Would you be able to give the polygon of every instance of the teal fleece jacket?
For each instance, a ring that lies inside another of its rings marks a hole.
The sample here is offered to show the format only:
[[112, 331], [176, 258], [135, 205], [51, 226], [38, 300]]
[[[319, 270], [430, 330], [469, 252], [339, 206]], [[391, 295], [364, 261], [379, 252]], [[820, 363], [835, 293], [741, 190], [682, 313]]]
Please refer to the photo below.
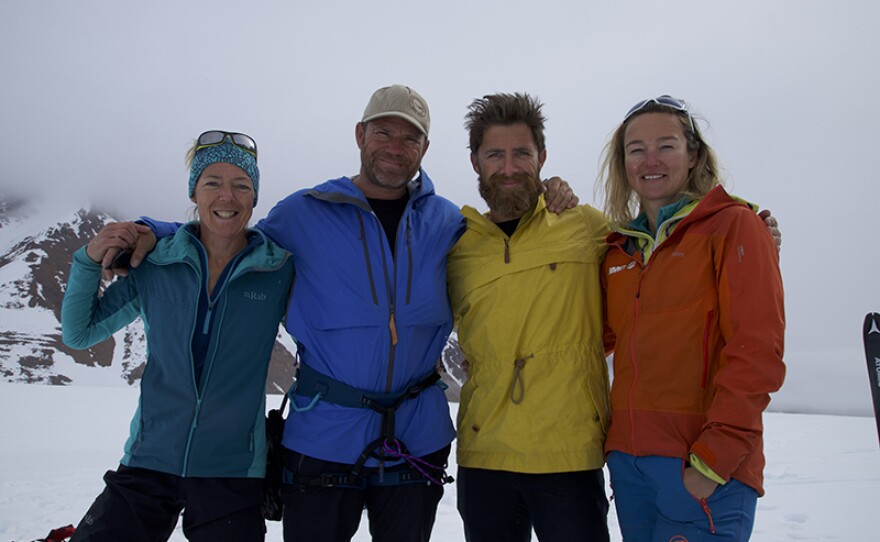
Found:
[[159, 242], [154, 252], [126, 278], [117, 280], [98, 296], [102, 267], [87, 256], [84, 246], [75, 253], [62, 308], [62, 337], [65, 344], [74, 348], [87, 348], [106, 339], [139, 316], [143, 319], [147, 341], [147, 361], [140, 384], [141, 394], [121, 463], [130, 467], [138, 467], [188, 477], [263, 477], [266, 458], [265, 419], [265, 379], [279, 324], [285, 312], [293, 275], [293, 263], [289, 255], [258, 231], [249, 231], [251, 242], [205, 315], [214, 325], [200, 382], [195, 381], [192, 356], [192, 342], [201, 288], [207, 279], [199, 262], [201, 246], [193, 223]]

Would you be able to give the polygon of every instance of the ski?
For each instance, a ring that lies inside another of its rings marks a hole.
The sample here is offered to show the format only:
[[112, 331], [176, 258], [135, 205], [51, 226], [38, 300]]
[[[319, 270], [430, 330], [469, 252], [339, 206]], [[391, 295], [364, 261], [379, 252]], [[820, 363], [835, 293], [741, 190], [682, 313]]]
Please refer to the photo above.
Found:
[[867, 365], [871, 387], [875, 419], [877, 423], [878, 435], [880, 439], [880, 314], [876, 313], [868, 313], [865, 319], [863, 329], [863, 334]]

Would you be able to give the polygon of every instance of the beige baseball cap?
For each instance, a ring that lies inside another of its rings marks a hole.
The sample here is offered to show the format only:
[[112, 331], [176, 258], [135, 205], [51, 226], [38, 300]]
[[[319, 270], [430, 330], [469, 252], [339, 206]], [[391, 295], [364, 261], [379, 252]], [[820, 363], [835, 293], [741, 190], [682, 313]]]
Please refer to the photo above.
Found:
[[397, 84], [381, 88], [374, 92], [364, 112], [362, 123], [384, 117], [393, 116], [405, 119], [414, 125], [427, 137], [429, 132], [430, 124], [430, 116], [428, 106], [423, 97], [416, 91], [404, 85]]

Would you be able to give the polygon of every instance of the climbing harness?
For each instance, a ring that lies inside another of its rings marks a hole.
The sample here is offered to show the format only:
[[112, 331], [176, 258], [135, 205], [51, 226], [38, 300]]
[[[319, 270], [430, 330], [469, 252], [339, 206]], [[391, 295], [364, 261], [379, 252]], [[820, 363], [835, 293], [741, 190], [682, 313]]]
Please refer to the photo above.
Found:
[[[415, 398], [423, 391], [435, 385], [446, 387], [436, 370], [399, 393], [371, 393], [355, 388], [321, 373], [304, 364], [300, 364], [297, 373], [295, 386], [291, 393], [312, 400], [304, 407], [295, 407], [292, 401], [290, 407], [294, 412], [304, 412], [312, 409], [320, 401], [327, 401], [342, 406], [353, 408], [368, 408], [380, 414], [382, 419], [380, 436], [367, 445], [349, 472], [335, 473], [323, 473], [319, 476], [306, 476], [296, 475], [285, 468], [283, 478], [285, 483], [304, 486], [365, 488], [371, 486], [388, 486], [415, 483], [440, 485], [453, 482], [453, 478], [445, 473], [445, 465], [437, 466], [410, 454], [405, 444], [398, 439], [395, 432], [396, 412], [405, 401]], [[411, 469], [404, 471], [386, 471], [384, 465], [388, 459], [394, 460], [403, 459]], [[366, 462], [371, 457], [379, 461], [378, 473], [373, 474], [363, 473]]]

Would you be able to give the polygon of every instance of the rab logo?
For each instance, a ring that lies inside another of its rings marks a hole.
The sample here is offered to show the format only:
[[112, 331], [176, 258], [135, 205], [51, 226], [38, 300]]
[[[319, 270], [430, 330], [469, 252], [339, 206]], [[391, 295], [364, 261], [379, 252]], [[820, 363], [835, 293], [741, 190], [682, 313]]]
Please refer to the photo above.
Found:
[[617, 266], [613, 266], [608, 269], [608, 274], [609, 276], [622, 271], [634, 268], [637, 262], [632, 261], [625, 265]]
[[255, 301], [263, 301], [267, 299], [267, 295], [265, 293], [252, 291], [244, 291], [243, 294], [245, 298]]
[[687, 538], [682, 535], [674, 535], [673, 537], [669, 539], [669, 542], [688, 542]]

